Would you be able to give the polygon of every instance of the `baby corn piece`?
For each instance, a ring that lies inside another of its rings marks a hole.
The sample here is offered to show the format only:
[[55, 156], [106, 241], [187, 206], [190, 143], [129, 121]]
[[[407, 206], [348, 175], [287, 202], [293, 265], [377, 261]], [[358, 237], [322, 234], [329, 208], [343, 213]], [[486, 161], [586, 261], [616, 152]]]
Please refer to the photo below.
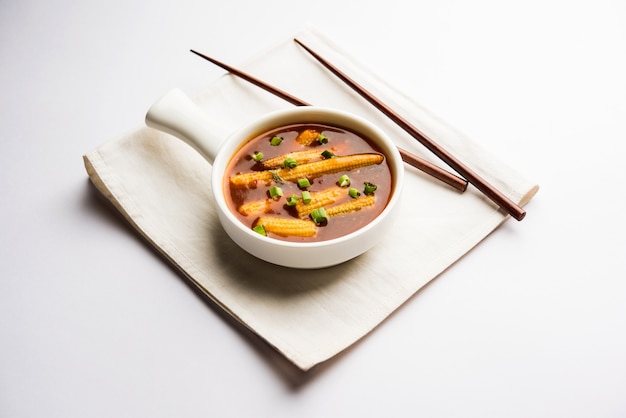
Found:
[[238, 207], [238, 212], [245, 216], [262, 213], [266, 213], [270, 209], [271, 205], [271, 200], [266, 199], [264, 200], [254, 201], [243, 204]]
[[319, 131], [312, 129], [306, 129], [300, 133], [296, 139], [296, 143], [297, 142], [303, 145], [309, 145], [313, 143], [318, 138], [321, 133]]
[[268, 183], [272, 181], [275, 175], [270, 171], [252, 171], [254, 172], [242, 173], [236, 174], [232, 176], [230, 180], [231, 184], [235, 187], [248, 187], [260, 182]]
[[329, 217], [341, 215], [357, 211], [365, 207], [373, 205], [375, 202], [375, 195], [368, 195], [357, 199], [353, 199], [348, 202], [332, 207], [325, 207], [326, 212]]
[[275, 217], [265, 216], [260, 216], [255, 225], [263, 225], [264, 229], [268, 232], [283, 236], [311, 237], [315, 235], [317, 231], [315, 223], [309, 220], [301, 219], [295, 219]]
[[345, 190], [338, 187], [331, 188], [315, 193], [311, 193], [311, 202], [307, 204], [300, 200], [296, 203], [295, 208], [299, 216], [302, 218], [308, 217], [313, 210], [333, 204], [336, 200]]
[[282, 169], [278, 171], [279, 176], [284, 180], [289, 181], [296, 180], [303, 177], [314, 178], [326, 174], [330, 174], [345, 171], [376, 164], [382, 163], [384, 158], [381, 154], [370, 153], [366, 154], [356, 154], [345, 156], [340, 156], [323, 160], [300, 165], [292, 169]]
[[294, 168], [283, 168], [273, 172], [269, 171], [260, 171], [237, 174], [231, 177], [231, 184], [235, 187], [246, 187], [261, 181], [266, 182], [270, 182], [273, 178], [278, 177], [284, 181], [293, 181], [303, 177], [314, 178], [326, 174], [332, 174], [342, 171], [346, 171], [375, 164], [379, 164], [383, 162], [384, 158], [381, 154], [371, 153], [356, 154], [345, 156], [340, 156], [319, 161], [299, 165]]
[[291, 158], [295, 160], [300, 164], [304, 164], [313, 161], [322, 159], [321, 152], [315, 149], [310, 150], [292, 152], [287, 154], [272, 158], [262, 162], [262, 166], [268, 169], [278, 168], [282, 167], [284, 162], [286, 158]]

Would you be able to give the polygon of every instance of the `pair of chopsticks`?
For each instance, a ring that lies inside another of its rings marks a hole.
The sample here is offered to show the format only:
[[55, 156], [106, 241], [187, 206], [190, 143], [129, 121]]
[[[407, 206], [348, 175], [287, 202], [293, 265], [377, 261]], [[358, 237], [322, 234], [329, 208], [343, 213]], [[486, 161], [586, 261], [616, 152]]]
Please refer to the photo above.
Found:
[[[465, 179], [455, 175], [434, 164], [419, 157], [403, 149], [398, 147], [403, 161], [462, 192], [467, 189], [467, 182]], [[236, 68], [193, 50], [190, 51], [233, 74], [279, 97], [296, 106], [310, 106], [312, 105], [288, 93]]]
[[[516, 220], [522, 221], [527, 213], [521, 207], [511, 200], [480, 176], [438, 144], [420, 131], [406, 120], [337, 68], [314, 51], [297, 39], [293, 39], [325, 67], [407, 132], [464, 178], [458, 177], [434, 165], [399, 148], [401, 154], [404, 161], [461, 191], [466, 189], [468, 181]], [[192, 50], [195, 54], [260, 87], [297, 106], [305, 106], [309, 104], [262, 81], [209, 57]]]
[[[416, 156], [405, 150], [398, 147], [398, 149], [404, 162], [447, 184], [461, 192], [465, 191], [467, 187], [467, 182], [466, 180], [447, 171], [428, 161]], [[222, 62], [193, 50], [190, 51], [239, 77], [297, 106], [310, 106], [312, 105], [253, 76]]]

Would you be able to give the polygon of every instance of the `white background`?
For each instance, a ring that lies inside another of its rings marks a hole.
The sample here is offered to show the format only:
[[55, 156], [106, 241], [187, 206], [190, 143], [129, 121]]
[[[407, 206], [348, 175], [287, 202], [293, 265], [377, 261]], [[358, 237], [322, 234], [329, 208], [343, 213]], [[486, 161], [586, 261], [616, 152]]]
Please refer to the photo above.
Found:
[[[327, 1], [140, 1], [0, 0], [0, 246], [0, 417], [404, 417], [626, 417], [626, 150], [626, 4], [622, 0], [505, 2], [499, 1]], [[295, 33], [307, 22], [316, 25], [361, 62], [541, 185], [524, 222], [509, 221], [405, 304], [370, 335], [335, 358], [304, 374], [220, 311], [153, 251], [89, 186], [81, 155], [143, 124], [144, 113], [156, 98], [174, 86], [194, 95], [222, 75], [222, 71], [188, 52], [191, 47], [237, 66]]]

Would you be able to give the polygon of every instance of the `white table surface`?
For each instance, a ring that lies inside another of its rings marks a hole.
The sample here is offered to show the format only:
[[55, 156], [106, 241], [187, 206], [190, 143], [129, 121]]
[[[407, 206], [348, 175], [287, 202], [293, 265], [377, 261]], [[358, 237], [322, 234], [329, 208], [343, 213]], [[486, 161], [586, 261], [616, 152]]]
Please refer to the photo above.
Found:
[[[626, 151], [626, 2], [616, 0], [499, 2], [425, 1], [227, 1], [57, 1], [0, 1], [0, 173], [0, 416], [5, 417], [403, 417], [626, 417]], [[511, 219], [399, 309], [370, 335], [337, 357], [303, 374], [200, 294], [131, 230], [89, 186], [81, 155], [143, 124], [144, 113], [156, 98], [174, 86], [193, 94], [217, 79], [224, 72], [188, 52], [191, 47], [237, 65], [292, 35], [306, 22], [313, 23], [370, 68], [542, 185], [539, 193], [527, 207], [528, 215], [521, 223]]]

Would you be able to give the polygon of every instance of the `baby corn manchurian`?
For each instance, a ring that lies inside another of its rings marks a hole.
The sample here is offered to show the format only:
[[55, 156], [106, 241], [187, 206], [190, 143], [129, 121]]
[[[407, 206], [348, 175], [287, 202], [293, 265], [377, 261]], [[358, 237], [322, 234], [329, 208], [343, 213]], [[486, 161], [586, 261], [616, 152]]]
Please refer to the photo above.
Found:
[[314, 236], [317, 231], [316, 225], [313, 221], [306, 219], [301, 219], [285, 218], [266, 216], [262, 216], [256, 221], [256, 225], [262, 225], [266, 232], [272, 233], [283, 236], [310, 237]]
[[[267, 216], [262, 216], [254, 223], [257, 225], [262, 225], [266, 232], [272, 233], [282, 236], [307, 237], [315, 236], [317, 229], [316, 224], [309, 219], [304, 219], [286, 218]], [[327, 216], [331, 217], [343, 215], [358, 211], [369, 206], [375, 205], [375, 195], [368, 195], [334, 206], [330, 206], [325, 209]], [[316, 202], [313, 201], [309, 204], [303, 204], [306, 208], [298, 212], [302, 216], [307, 216], [314, 210], [323, 206], [321, 198]], [[331, 199], [332, 193], [342, 190], [337, 188], [319, 192], [318, 195], [325, 194], [325, 198]]]
[[314, 142], [320, 137], [321, 133], [318, 131], [314, 129], [305, 129], [300, 133], [296, 139], [296, 143], [297, 142], [303, 145], [310, 145]]
[[366, 195], [366, 196], [357, 198], [342, 204], [336, 206], [332, 206], [325, 209], [328, 217], [341, 215], [346, 214], [360, 210], [363, 208], [374, 205], [375, 201], [375, 195]]
[[231, 184], [235, 187], [248, 187], [253, 186], [260, 182], [268, 183], [277, 177], [285, 181], [295, 181], [301, 178], [314, 178], [323, 175], [336, 173], [342, 171], [347, 171], [375, 164], [381, 164], [385, 158], [381, 154], [371, 153], [364, 154], [356, 154], [345, 156], [339, 156], [319, 161], [299, 165], [293, 168], [284, 168], [273, 171], [257, 171], [233, 175], [230, 180]]
[[299, 217], [303, 218], [309, 216], [312, 211], [321, 207], [325, 207], [335, 203], [337, 199], [342, 193], [346, 193], [345, 190], [339, 187], [334, 187], [318, 192], [312, 193], [310, 203], [305, 203], [301, 200], [298, 200], [295, 206], [295, 210], [297, 211]]
[[271, 199], [265, 199], [263, 200], [254, 201], [243, 204], [238, 207], [238, 212], [245, 216], [248, 216], [253, 214], [266, 213], [271, 209]]
[[266, 160], [261, 163], [262, 166], [267, 169], [281, 168], [288, 157], [294, 160], [299, 164], [303, 164], [323, 159], [321, 152], [315, 149], [310, 150], [293, 152]]

